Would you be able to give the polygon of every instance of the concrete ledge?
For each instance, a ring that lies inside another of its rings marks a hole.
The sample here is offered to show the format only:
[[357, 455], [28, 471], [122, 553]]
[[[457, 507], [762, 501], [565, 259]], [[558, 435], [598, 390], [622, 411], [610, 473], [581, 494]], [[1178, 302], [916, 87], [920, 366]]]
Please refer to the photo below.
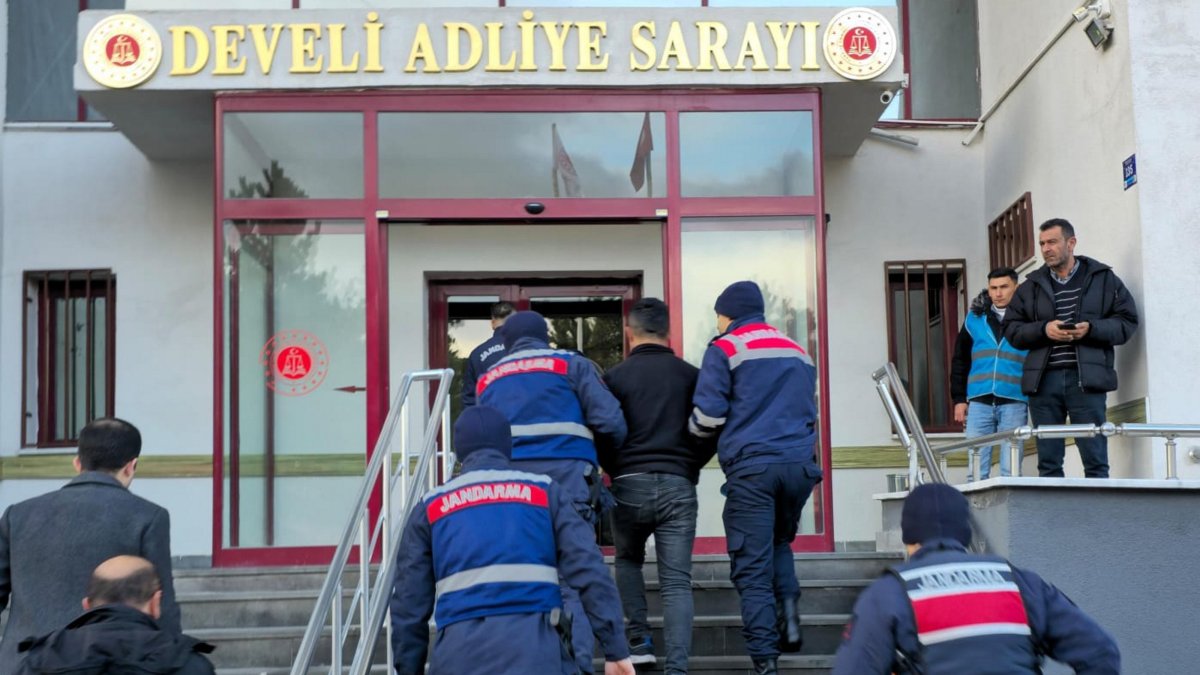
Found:
[[[1048, 582], [1056, 585], [1117, 638], [1123, 657], [1123, 673], [1192, 673], [1200, 659], [1200, 644], [1194, 640], [1197, 594], [1192, 579], [1200, 547], [1200, 481], [1190, 480], [999, 477], [960, 486], [972, 506], [977, 534], [985, 540], [990, 551], [1044, 576]], [[900, 515], [905, 493], [876, 494], [884, 510], [880, 543], [899, 543]]]

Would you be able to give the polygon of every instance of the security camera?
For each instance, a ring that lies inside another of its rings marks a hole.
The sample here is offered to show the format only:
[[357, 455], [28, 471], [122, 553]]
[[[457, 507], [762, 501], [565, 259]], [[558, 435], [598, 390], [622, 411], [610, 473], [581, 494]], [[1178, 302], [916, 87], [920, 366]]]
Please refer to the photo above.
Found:
[[880, 96], [880, 102], [885, 106], [890, 104], [894, 100], [895, 95], [892, 91], [888, 90], [884, 90]]

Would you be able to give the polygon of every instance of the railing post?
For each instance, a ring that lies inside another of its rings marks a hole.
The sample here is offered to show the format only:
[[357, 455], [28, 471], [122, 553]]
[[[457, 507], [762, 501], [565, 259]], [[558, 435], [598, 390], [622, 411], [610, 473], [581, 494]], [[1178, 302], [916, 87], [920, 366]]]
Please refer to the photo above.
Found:
[[340, 583], [331, 599], [332, 628], [331, 643], [331, 661], [330, 672], [340, 674], [343, 664], [342, 623], [342, 596]]
[[969, 483], [973, 482], [978, 474], [978, 464], [980, 460], [978, 448], [969, 448], [967, 455], [967, 482]]
[[1018, 439], [1014, 432], [1014, 437], [1009, 442], [1007, 449], [1012, 476], [1020, 478], [1022, 469], [1021, 465], [1023, 460], [1024, 452], [1024, 440]]
[[1166, 438], [1165, 448], [1166, 456], [1166, 479], [1171, 480], [1178, 479], [1176, 461], [1176, 441], [1174, 436], [1168, 435]]
[[441, 419], [442, 458], [441, 469], [441, 478], [442, 482], [447, 482], [451, 479], [454, 466], [454, 456], [451, 445], [450, 410], [449, 400], [442, 408]]

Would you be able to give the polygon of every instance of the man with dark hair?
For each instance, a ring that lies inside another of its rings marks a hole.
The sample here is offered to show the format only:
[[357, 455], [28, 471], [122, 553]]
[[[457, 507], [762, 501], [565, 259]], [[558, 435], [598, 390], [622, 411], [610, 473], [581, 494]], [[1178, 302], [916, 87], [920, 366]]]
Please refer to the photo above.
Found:
[[119, 555], [136, 555], [148, 559], [159, 572], [162, 595], [160, 624], [165, 631], [178, 633], [181, 621], [172, 586], [169, 517], [167, 510], [129, 492], [141, 450], [141, 435], [131, 423], [115, 418], [100, 418], [89, 423], [80, 431], [78, 452], [73, 463], [79, 475], [59, 490], [12, 505], [0, 516], [0, 610], [9, 609], [8, 619], [0, 645], [0, 673], [14, 673], [18, 661], [17, 642], [29, 636], [44, 634], [65, 624], [78, 614], [79, 594], [99, 563]]
[[945, 484], [933, 483], [917, 486], [906, 499], [902, 511], [902, 536], [910, 560], [886, 573], [859, 596], [835, 659], [832, 675], [888, 675], [892, 674], [955, 675], [1012, 675], [1041, 673], [1044, 655], [1070, 665], [1079, 675], [1117, 675], [1121, 672], [1119, 648], [1113, 638], [1064, 594], [1032, 571], [1014, 567], [1002, 558], [968, 553], [971, 531], [968, 500], [955, 488]]
[[642, 573], [647, 538], [654, 534], [662, 600], [667, 661], [664, 672], [670, 675], [687, 674], [692, 632], [693, 604], [691, 581], [691, 560], [698, 510], [696, 487], [701, 469], [714, 452], [701, 449], [688, 435], [687, 426], [698, 369], [679, 358], [668, 345], [669, 313], [664, 301], [649, 297], [633, 304], [624, 332], [631, 349], [628, 358], [608, 371], [603, 378], [622, 407], [629, 432], [622, 447], [601, 449], [600, 463], [611, 478], [616, 504], [613, 517], [617, 585], [627, 621], [627, 632], [634, 664], [655, 663]]
[[[1055, 218], [1040, 225], [1039, 245], [1046, 265], [1029, 274], [1025, 283], [1018, 288], [1005, 318], [1005, 337], [1017, 349], [1029, 350], [1023, 367], [1022, 390], [1029, 398], [1030, 413], [1034, 426], [1062, 424], [1069, 420], [1076, 424], [1103, 424], [1106, 420], [1106, 394], [1119, 386], [1114, 365], [1114, 347], [1128, 342], [1138, 327], [1138, 313], [1133, 297], [1110, 267], [1094, 259], [1074, 255], [1075, 230], [1067, 220]], [[1075, 438], [1087, 477], [1106, 478], [1109, 474], [1106, 436]], [[1061, 438], [1038, 438], [1039, 475], [1062, 478], [1066, 439]]]
[[399, 546], [393, 592], [390, 605], [394, 672], [398, 675], [422, 675], [430, 645], [429, 618], [434, 617], [437, 633], [429, 663], [432, 673], [451, 675], [486, 672], [526, 673], [541, 675], [579, 673], [568, 642], [559, 577], [576, 591], [601, 640], [606, 675], [635, 675], [623, 634], [616, 590], [594, 541], [594, 531], [577, 512], [570, 496], [549, 476], [521, 471], [510, 463], [513, 442], [507, 417], [496, 408], [480, 405], [466, 409], [454, 424], [454, 447], [464, 471], [453, 480], [427, 493], [410, 515]]
[[717, 454], [726, 478], [723, 518], [731, 564], [731, 579], [740, 594], [744, 638], [756, 675], [777, 674], [780, 651], [800, 651], [802, 638], [798, 605], [800, 592], [791, 545], [797, 535], [802, 509], [823, 474], [815, 461], [817, 412], [815, 364], [801, 345], [766, 322], [764, 297], [756, 282], [738, 281], [725, 288], [714, 304], [719, 335], [708, 344], [698, 378], [689, 428], [699, 439], [717, 437]]
[[212, 646], [183, 635], [160, 628], [157, 621], [161, 615], [162, 590], [157, 571], [149, 561], [135, 556], [122, 555], [108, 559], [94, 570], [82, 603], [84, 613], [62, 629], [42, 637], [21, 642], [20, 648], [25, 654], [16, 675], [47, 675], [65, 673], [152, 673], [160, 675], [213, 675], [215, 669], [204, 655], [213, 651]]
[[[992, 270], [988, 275], [988, 286], [974, 300], [959, 332], [952, 361], [950, 381], [955, 421], [966, 426], [965, 433], [968, 439], [1020, 427], [1027, 422], [1027, 399], [1020, 388], [1023, 363], [1027, 352], [1014, 348], [1003, 335], [1002, 323], [1018, 283], [1017, 272], [1008, 266]], [[979, 478], [986, 479], [991, 475], [992, 445], [979, 451]], [[1009, 442], [1000, 445], [1000, 468], [1002, 476], [1011, 476]]]
[[500, 330], [507, 318], [516, 311], [511, 302], [501, 301], [491, 305], [490, 317], [493, 334], [490, 338], [472, 350], [465, 362], [462, 382], [461, 399], [464, 408], [474, 405], [476, 401], [475, 385], [480, 375], [484, 373], [505, 355], [505, 345]]
[[[596, 524], [601, 491], [596, 442], [620, 447], [628, 431], [620, 405], [602, 381], [595, 364], [576, 352], [549, 348], [549, 330], [545, 318], [535, 311], [513, 313], [501, 330], [506, 352], [477, 382], [476, 393], [480, 404], [494, 407], [504, 414], [511, 424], [513, 465], [524, 471], [549, 475], [589, 523]], [[564, 605], [573, 618], [572, 637], [579, 672], [591, 674], [594, 641], [576, 589], [564, 581], [562, 585]]]

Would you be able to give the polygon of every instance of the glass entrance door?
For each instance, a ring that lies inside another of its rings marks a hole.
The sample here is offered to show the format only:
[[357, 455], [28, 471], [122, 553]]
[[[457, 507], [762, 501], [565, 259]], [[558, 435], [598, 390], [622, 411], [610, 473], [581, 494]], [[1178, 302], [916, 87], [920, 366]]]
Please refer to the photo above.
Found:
[[474, 386], [462, 380], [466, 360], [472, 350], [492, 336], [490, 315], [492, 306], [501, 301], [509, 302], [519, 311], [537, 311], [547, 318], [551, 347], [578, 351], [605, 370], [620, 362], [627, 352], [623, 329], [624, 319], [633, 303], [640, 295], [640, 283], [637, 279], [598, 283], [583, 282], [573, 283], [556, 280], [520, 280], [514, 283], [482, 283], [433, 282], [430, 286], [430, 365], [434, 368], [450, 367], [456, 372], [450, 392], [452, 419], [456, 419], [462, 408], [461, 394], [463, 386]]

